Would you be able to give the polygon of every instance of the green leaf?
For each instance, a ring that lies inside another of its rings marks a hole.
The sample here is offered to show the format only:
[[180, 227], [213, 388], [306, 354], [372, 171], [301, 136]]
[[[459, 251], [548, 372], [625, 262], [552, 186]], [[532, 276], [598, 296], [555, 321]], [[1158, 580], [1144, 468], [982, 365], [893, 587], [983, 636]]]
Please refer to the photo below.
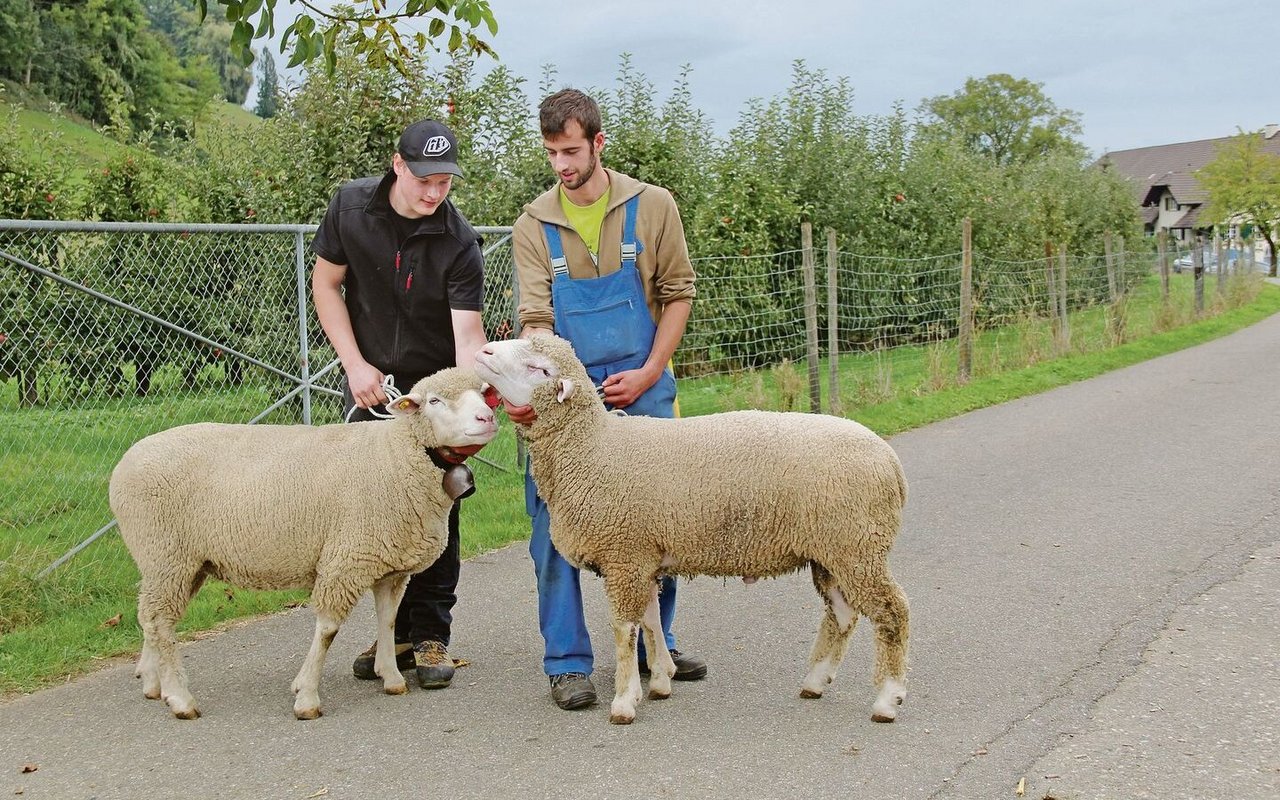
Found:
[[226, 3], [225, 16], [226, 20], [233, 23], [241, 19], [241, 14], [242, 4], [237, 0], [228, 0]]
[[252, 38], [253, 28], [247, 23], [241, 20], [236, 22], [233, 27], [230, 45], [233, 52], [241, 53], [248, 48]]
[[427, 36], [432, 39], [435, 39], [442, 35], [446, 27], [446, 22], [442, 19], [437, 17], [432, 19], [429, 25]]
[[460, 49], [462, 41], [462, 33], [459, 27], [455, 25], [451, 27], [451, 32], [449, 40], [448, 49], [449, 53], [454, 53]]

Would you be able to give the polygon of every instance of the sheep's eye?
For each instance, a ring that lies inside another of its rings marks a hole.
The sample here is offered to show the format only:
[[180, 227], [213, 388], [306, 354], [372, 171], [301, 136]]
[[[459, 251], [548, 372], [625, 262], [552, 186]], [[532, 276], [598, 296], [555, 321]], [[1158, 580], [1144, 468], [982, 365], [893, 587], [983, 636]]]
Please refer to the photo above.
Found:
[[546, 377], [550, 377], [550, 373], [548, 369], [544, 368], [540, 368], [540, 372]]
[[427, 402], [432, 405], [438, 405], [443, 401], [438, 397], [431, 397]]

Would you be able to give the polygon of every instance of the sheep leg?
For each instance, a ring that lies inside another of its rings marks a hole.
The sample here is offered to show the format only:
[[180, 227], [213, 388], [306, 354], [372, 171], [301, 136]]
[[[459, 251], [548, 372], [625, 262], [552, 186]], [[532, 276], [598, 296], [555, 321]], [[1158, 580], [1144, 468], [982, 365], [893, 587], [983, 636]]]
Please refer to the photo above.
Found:
[[408, 576], [404, 574], [394, 574], [380, 579], [374, 582], [373, 589], [377, 620], [377, 641], [374, 668], [375, 673], [384, 679], [384, 693], [395, 695], [403, 694], [408, 691], [404, 678], [395, 663], [394, 642], [394, 633], [396, 614], [408, 582]]
[[191, 595], [203, 579], [197, 567], [193, 573], [167, 575], [163, 579], [143, 575], [139, 594], [138, 617], [144, 638], [143, 654], [138, 665], [138, 671], [143, 680], [144, 696], [164, 699], [174, 716], [181, 719], [195, 719], [200, 715], [195, 701], [188, 688], [186, 673], [177, 650], [175, 627], [185, 612]]
[[643, 698], [638, 663], [637, 645], [641, 621], [644, 617], [654, 585], [652, 580], [638, 575], [629, 575], [620, 579], [605, 573], [606, 590], [613, 614], [613, 625], [615, 640], [615, 696], [611, 705], [610, 722], [614, 724], [629, 724], [634, 720], [636, 704]]
[[659, 586], [656, 582], [651, 586], [650, 598], [642, 619], [643, 628], [646, 636], [646, 650], [650, 676], [648, 698], [653, 699], [664, 699], [670, 697], [672, 689], [672, 677], [676, 670], [661, 627], [660, 609], [658, 600]]
[[304, 662], [291, 687], [296, 696], [294, 707], [295, 718], [302, 720], [316, 719], [323, 714], [317, 690], [327, 652], [345, 616], [339, 617], [325, 610], [316, 608], [316, 626], [311, 646]]
[[144, 633], [144, 640], [139, 659], [135, 672], [135, 677], [143, 679], [143, 696], [150, 699], [159, 699], [161, 695], [158, 666], [159, 662], [158, 650]]
[[311, 646], [301, 668], [291, 687], [297, 696], [294, 705], [295, 717], [301, 720], [314, 719], [322, 715], [318, 690], [319, 682], [328, 650], [341, 625], [354, 606], [363, 590], [352, 590], [351, 576], [338, 571], [339, 578], [326, 578], [322, 570], [312, 590], [312, 603], [316, 616], [316, 626]]
[[847, 651], [858, 617], [831, 573], [817, 563], [813, 563], [811, 569], [815, 587], [824, 600], [825, 610], [810, 657], [810, 669], [802, 683], [800, 697], [812, 699], [821, 698], [826, 686], [832, 681]]
[[639, 632], [639, 624], [622, 619], [615, 611], [613, 624], [616, 650], [615, 694], [610, 711], [610, 722], [614, 724], [629, 724], [634, 720], [636, 704], [641, 700], [641, 681], [638, 666], [637, 639]]
[[880, 573], [879, 580], [865, 596], [864, 614], [874, 623], [876, 635], [876, 658], [873, 680], [879, 690], [873, 708], [872, 720], [878, 722], [892, 722], [896, 719], [898, 708], [906, 698], [905, 679], [909, 634], [909, 609], [907, 597], [885, 568]]

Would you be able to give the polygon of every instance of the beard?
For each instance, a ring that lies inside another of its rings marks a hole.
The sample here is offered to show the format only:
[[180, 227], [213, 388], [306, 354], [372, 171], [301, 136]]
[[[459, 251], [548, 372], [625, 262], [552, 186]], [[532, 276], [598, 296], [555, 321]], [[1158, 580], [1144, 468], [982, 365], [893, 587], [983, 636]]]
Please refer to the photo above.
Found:
[[570, 190], [576, 190], [582, 186], [591, 179], [597, 167], [598, 162], [593, 144], [589, 144], [589, 154], [590, 158], [589, 163], [585, 170], [577, 175], [572, 181], [565, 181], [562, 177], [561, 182], [565, 189]]

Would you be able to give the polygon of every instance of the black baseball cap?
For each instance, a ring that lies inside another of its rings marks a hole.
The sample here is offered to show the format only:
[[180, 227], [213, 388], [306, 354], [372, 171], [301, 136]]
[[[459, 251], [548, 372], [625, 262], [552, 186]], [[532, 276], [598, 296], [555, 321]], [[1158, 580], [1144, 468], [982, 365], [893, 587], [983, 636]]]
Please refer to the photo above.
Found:
[[413, 123], [405, 129], [399, 140], [398, 151], [412, 173], [418, 177], [445, 173], [463, 176], [457, 162], [457, 140], [453, 132], [444, 124], [435, 120], [427, 119]]

